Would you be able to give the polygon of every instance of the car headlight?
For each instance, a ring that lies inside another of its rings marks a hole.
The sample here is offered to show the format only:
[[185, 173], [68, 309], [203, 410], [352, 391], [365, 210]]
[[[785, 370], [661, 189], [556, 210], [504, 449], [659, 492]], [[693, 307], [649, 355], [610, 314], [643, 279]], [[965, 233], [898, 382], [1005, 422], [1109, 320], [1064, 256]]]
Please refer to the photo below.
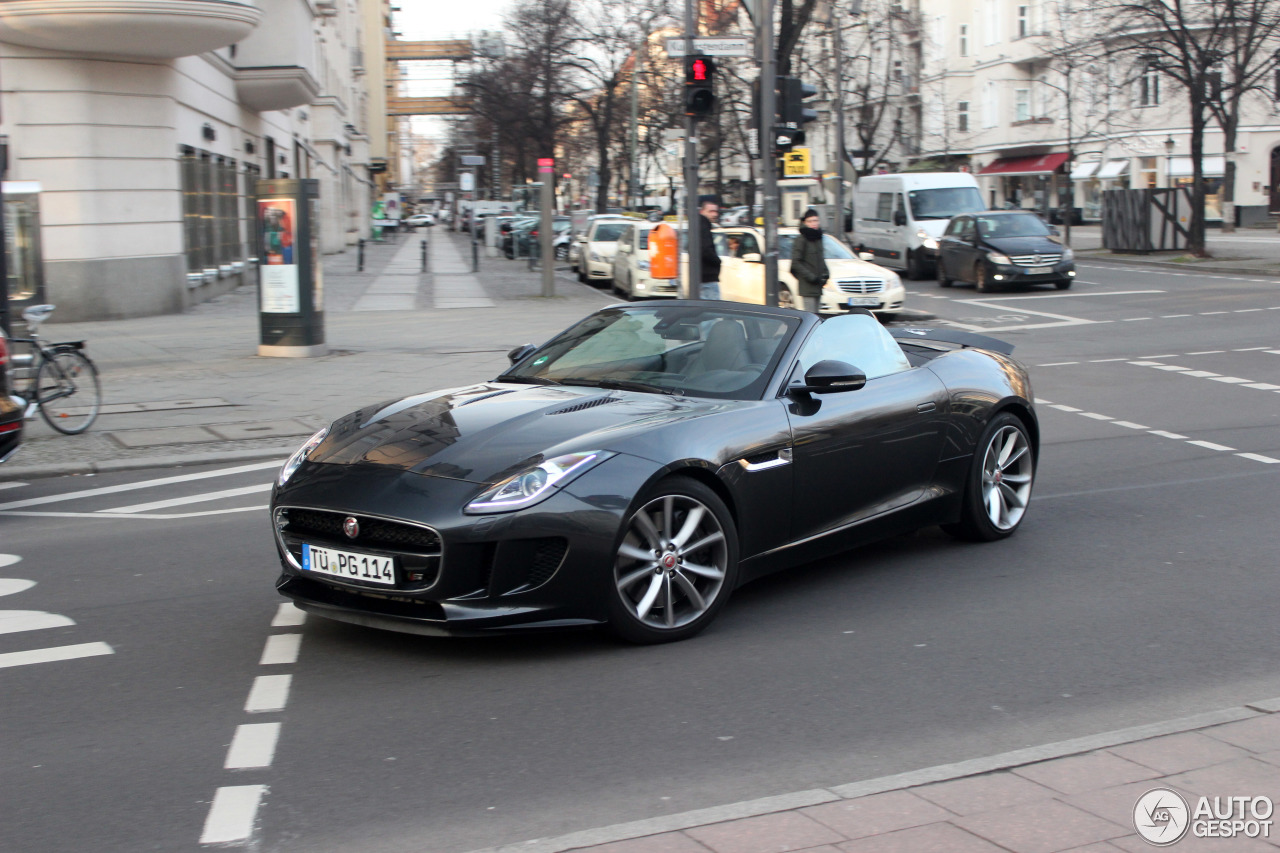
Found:
[[1069, 247], [1064, 246], [1061, 259], [1063, 261], [1072, 261], [1074, 258], [1074, 251]]
[[650, 261], [647, 259], [641, 259], [637, 261], [637, 267], [638, 269], [646, 272], [650, 270]]
[[328, 435], [329, 427], [327, 426], [311, 437], [288, 459], [280, 471], [278, 477], [278, 485], [283, 486], [297, 470], [310, 452], [317, 448]]
[[591, 261], [600, 262], [605, 259], [594, 251], [589, 252], [589, 257]]
[[916, 236], [920, 239], [922, 247], [932, 250], [937, 249], [938, 245], [937, 239], [930, 235], [928, 232], [923, 229], [918, 229]]
[[541, 462], [506, 479], [485, 491], [466, 506], [466, 513], [489, 513], [510, 511], [530, 506], [548, 497], [554, 489], [562, 486], [592, 466], [615, 454], [598, 450], [566, 454]]
[[1008, 265], [1013, 263], [1007, 255], [997, 252], [989, 252], [988, 257], [989, 261], [995, 264]]

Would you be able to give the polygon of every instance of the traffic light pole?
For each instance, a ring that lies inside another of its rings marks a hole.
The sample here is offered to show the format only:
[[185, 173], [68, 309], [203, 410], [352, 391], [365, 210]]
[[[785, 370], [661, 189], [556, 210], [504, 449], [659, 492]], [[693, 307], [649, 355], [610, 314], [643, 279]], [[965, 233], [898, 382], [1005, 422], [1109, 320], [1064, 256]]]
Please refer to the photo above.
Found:
[[[696, 120], [686, 108], [685, 127], [684, 175], [685, 180], [687, 233], [688, 273], [688, 287], [687, 298], [701, 298], [700, 286], [701, 282], [700, 229], [698, 199], [698, 168], [697, 157]], [[694, 40], [696, 33], [696, 21], [694, 0], [685, 0], [685, 57], [694, 56]]]
[[766, 305], [778, 305], [778, 242], [779, 194], [776, 170], [776, 134], [774, 128], [777, 122], [777, 101], [776, 97], [777, 71], [773, 28], [774, 0], [760, 0], [759, 47], [761, 60], [760, 87], [759, 145], [761, 157], [764, 232], [765, 248], [764, 257]]

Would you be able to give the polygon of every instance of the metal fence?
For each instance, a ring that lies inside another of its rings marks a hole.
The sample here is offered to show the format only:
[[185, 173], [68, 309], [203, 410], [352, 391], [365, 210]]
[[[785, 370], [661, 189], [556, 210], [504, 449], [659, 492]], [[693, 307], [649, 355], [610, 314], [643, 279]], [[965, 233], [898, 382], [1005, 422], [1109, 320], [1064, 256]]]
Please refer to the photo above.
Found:
[[1192, 209], [1192, 199], [1189, 187], [1164, 188], [1108, 190], [1103, 192], [1102, 238], [1104, 248], [1118, 252], [1147, 253], [1158, 251], [1185, 250], [1189, 233], [1186, 225]]

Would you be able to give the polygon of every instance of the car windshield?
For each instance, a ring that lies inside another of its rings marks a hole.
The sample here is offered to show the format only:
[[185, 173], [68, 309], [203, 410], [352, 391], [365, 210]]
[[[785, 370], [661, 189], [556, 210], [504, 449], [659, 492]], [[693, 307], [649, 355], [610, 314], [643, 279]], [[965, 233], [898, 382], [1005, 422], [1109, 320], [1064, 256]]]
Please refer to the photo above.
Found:
[[949, 219], [953, 216], [964, 213], [980, 212], [986, 209], [978, 189], [974, 187], [947, 187], [941, 188], [913, 190], [907, 194], [914, 220], [937, 219]]
[[[830, 234], [823, 234], [824, 259], [855, 259], [855, 257], [847, 247]], [[779, 234], [779, 259], [790, 259], [793, 245], [798, 236], [793, 234]]]
[[1047, 236], [1051, 233], [1043, 221], [1036, 215], [1029, 213], [1008, 215], [975, 217], [979, 235], [984, 238], [1026, 237]]
[[628, 223], [622, 222], [616, 223], [605, 223], [597, 224], [593, 233], [589, 240], [593, 242], [603, 242], [616, 241]]
[[501, 377], [499, 381], [576, 385], [726, 399], [759, 399], [786, 346], [800, 324], [799, 317], [784, 317], [729, 308], [692, 306], [610, 308], [590, 316], [553, 339]]

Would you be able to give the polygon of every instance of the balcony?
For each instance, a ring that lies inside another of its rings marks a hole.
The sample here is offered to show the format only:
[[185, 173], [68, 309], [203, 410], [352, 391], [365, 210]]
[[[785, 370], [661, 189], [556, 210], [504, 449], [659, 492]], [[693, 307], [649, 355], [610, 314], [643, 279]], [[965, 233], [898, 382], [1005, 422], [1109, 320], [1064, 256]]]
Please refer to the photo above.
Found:
[[266, 7], [262, 24], [238, 45], [235, 59], [237, 96], [243, 105], [258, 112], [286, 109], [307, 104], [319, 95], [317, 47], [314, 34], [314, 14], [307, 0], [274, 0]]
[[193, 55], [230, 45], [248, 36], [263, 15], [252, 0], [8, 0], [0, 4], [0, 41], [32, 47], [83, 54], [93, 54], [148, 59], [162, 59]]

